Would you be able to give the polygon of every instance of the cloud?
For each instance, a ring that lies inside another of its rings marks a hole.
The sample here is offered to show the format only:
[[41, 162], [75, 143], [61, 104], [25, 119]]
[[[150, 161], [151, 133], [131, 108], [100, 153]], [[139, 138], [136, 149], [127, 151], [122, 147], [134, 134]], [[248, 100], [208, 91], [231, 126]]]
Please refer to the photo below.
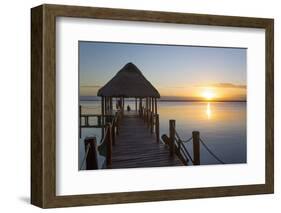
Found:
[[223, 82], [225, 83], [218, 83], [207, 85], [199, 85], [199, 87], [204, 87], [208, 86], [208, 87], [223, 88], [232, 88], [245, 89], [247, 88], [246, 85], [235, 84], [231, 83], [227, 83]]
[[185, 86], [177, 85], [161, 85], [155, 84], [154, 86], [157, 88], [172, 89], [182, 89], [187, 88]]

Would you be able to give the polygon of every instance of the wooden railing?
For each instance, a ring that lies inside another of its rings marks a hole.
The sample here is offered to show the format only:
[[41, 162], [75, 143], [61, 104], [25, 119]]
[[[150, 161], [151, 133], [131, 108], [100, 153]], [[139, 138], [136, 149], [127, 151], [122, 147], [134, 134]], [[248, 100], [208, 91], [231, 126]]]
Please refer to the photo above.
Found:
[[[165, 134], [161, 137], [165, 144], [167, 144], [169, 148], [171, 157], [174, 157], [175, 155], [181, 160], [184, 165], [189, 165], [187, 164], [191, 161], [193, 165], [200, 165], [200, 135], [199, 131], [193, 131], [192, 133], [192, 137], [186, 140], [182, 140], [176, 130], [176, 121], [174, 120], [170, 120], [169, 123], [169, 137]], [[193, 146], [193, 156], [192, 158], [186, 147], [184, 143], [186, 143], [191, 142], [192, 140]]]
[[141, 107], [139, 110], [139, 115], [144, 121], [150, 129], [151, 133], [154, 133], [155, 131], [156, 138], [156, 142], [159, 143], [159, 133], [160, 135], [159, 128], [159, 114], [155, 113], [152, 111], [144, 107]]
[[82, 106], [80, 106], [79, 109], [79, 138], [83, 137], [82, 136], [82, 128], [105, 128], [105, 124], [113, 122], [114, 119], [117, 119], [116, 116], [121, 117], [122, 114], [121, 111], [117, 111], [113, 114], [105, 114], [107, 115], [95, 114], [85, 113], [84, 115], [82, 112]]
[[[191, 161], [193, 165], [199, 165], [201, 164], [200, 159], [200, 144], [202, 144], [202, 147], [206, 149], [206, 150], [217, 162], [221, 164], [225, 164], [226, 163], [222, 160], [221, 160], [219, 156], [215, 154], [203, 140], [200, 136], [200, 132], [198, 131], [192, 131], [192, 135], [189, 139], [183, 140], [179, 135], [176, 130], [176, 121], [174, 120], [170, 120], [169, 123], [169, 137], [165, 134], [161, 137], [164, 142], [164, 143], [168, 145], [170, 152], [170, 154], [173, 158], [176, 154], [177, 155], [184, 165], [188, 165], [189, 161]], [[193, 145], [193, 158], [190, 154], [186, 147], [187, 143], [192, 143]]]
[[[111, 118], [112, 119], [103, 126], [101, 121], [101, 125], [91, 125], [90, 127], [96, 128], [100, 127], [104, 128], [104, 134], [102, 138], [100, 143], [98, 145], [96, 137], [87, 137], [84, 139], [85, 149], [85, 156], [80, 167], [80, 170], [86, 163], [86, 170], [98, 169], [99, 167], [99, 160], [98, 155], [104, 156], [105, 157], [106, 165], [107, 168], [110, 168], [112, 164], [112, 148], [115, 144], [116, 135], [120, 134], [119, 133], [119, 124], [120, 116], [121, 118], [120, 112], [116, 112], [114, 116], [106, 116]], [[92, 117], [99, 116], [101, 115], [94, 115], [86, 114], [88, 115], [83, 115], [81, 116], [89, 117], [94, 116]], [[82, 127], [89, 127], [89, 125], [82, 125]]]

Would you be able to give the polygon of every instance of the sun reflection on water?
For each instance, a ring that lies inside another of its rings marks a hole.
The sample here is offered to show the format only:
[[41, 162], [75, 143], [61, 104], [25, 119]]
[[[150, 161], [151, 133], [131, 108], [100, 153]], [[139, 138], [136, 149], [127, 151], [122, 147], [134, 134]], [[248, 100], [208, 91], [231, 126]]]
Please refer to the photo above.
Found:
[[211, 119], [212, 115], [211, 105], [208, 101], [206, 108], [206, 114], [208, 119]]

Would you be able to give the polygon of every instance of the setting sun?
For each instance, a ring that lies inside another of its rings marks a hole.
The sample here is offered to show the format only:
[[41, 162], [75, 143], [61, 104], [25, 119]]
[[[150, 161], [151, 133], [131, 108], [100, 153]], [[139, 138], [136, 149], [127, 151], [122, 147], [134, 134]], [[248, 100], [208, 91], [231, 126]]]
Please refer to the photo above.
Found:
[[211, 90], [204, 90], [202, 94], [202, 97], [206, 99], [207, 100], [212, 100], [215, 96], [214, 92]]

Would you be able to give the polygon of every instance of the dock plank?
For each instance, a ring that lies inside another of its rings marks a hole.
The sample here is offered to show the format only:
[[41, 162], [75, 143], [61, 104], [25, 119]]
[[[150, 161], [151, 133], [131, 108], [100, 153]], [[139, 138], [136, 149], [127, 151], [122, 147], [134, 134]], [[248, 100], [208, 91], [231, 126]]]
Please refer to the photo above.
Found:
[[151, 133], [145, 122], [137, 115], [133, 113], [131, 113], [123, 116], [123, 117], [120, 123], [119, 135], [116, 138], [116, 142], [112, 150], [112, 169], [121, 168], [131, 168], [154, 167], [175, 166], [179, 166], [183, 165], [177, 156], [173, 157], [170, 157], [169, 150], [163, 143], [157, 143], [155, 134]]

